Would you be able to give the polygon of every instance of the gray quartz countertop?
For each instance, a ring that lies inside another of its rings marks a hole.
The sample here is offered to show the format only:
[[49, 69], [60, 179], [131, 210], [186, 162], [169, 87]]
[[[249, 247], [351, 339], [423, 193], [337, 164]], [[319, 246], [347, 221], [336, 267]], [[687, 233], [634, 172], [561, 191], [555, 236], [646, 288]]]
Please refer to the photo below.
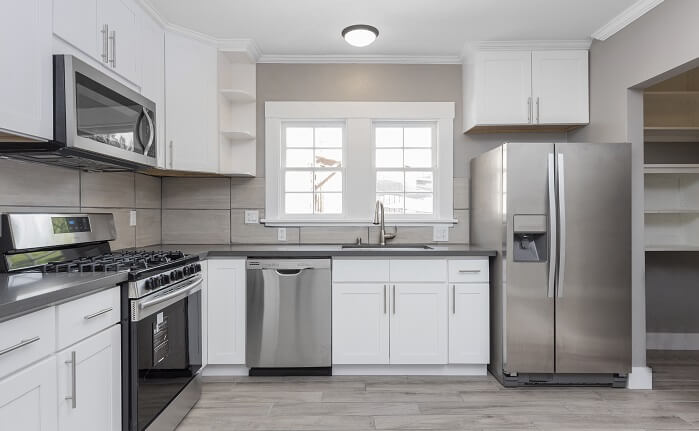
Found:
[[39, 272], [23, 272], [25, 273], [10, 274], [4, 273], [0, 274], [0, 322], [50, 306], [69, 301], [88, 294], [111, 288], [127, 279], [127, 272], [93, 273], [63, 273], [43, 274]]
[[420, 250], [395, 248], [383, 249], [342, 248], [340, 244], [296, 245], [285, 245], [273, 244], [269, 245], [223, 244], [200, 245], [184, 244], [165, 244], [144, 248], [148, 250], [180, 250], [187, 254], [197, 254], [203, 259], [209, 257], [226, 257], [233, 256], [256, 257], [336, 257], [347, 256], [351, 257], [374, 256], [434, 256], [447, 257], [470, 256], [496, 256], [496, 250], [482, 249], [465, 245], [430, 245], [431, 249]]

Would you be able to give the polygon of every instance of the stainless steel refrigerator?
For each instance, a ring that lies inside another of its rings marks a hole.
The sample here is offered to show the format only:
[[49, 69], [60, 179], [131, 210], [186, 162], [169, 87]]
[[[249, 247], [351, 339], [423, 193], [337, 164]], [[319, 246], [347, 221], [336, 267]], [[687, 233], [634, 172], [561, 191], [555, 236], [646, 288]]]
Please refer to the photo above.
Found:
[[631, 144], [545, 143], [507, 143], [471, 160], [471, 219], [470, 236], [472, 245], [497, 249], [499, 256], [493, 261], [491, 305], [491, 373], [506, 386], [545, 384], [604, 384], [623, 387], [631, 365]]

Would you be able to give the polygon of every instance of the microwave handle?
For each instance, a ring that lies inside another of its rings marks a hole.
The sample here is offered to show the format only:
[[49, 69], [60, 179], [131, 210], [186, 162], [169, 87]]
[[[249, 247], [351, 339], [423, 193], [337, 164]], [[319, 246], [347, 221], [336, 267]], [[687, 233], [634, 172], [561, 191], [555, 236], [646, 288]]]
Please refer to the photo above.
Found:
[[148, 153], [152, 146], [154, 142], [155, 133], [155, 129], [154, 124], [149, 114], [145, 108], [143, 108], [143, 114], [145, 117], [148, 123], [149, 129], [149, 133], [148, 142], [145, 148], [144, 155], [148, 156]]

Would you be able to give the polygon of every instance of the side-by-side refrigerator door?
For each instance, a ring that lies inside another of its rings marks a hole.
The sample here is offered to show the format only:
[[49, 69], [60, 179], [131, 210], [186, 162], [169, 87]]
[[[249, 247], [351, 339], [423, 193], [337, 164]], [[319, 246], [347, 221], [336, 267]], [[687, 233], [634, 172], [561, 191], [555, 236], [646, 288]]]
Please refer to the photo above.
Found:
[[556, 373], [625, 373], [630, 370], [631, 360], [631, 226], [631, 201], [630, 144], [589, 144], [566, 143], [556, 144], [559, 244], [558, 269], [556, 287]]
[[[555, 200], [549, 199], [549, 191], [553, 191], [554, 167], [552, 163], [554, 151], [554, 144], [509, 143], [504, 146], [503, 163], [503, 189], [507, 229], [505, 292], [505, 330], [503, 370], [507, 373], [554, 373], [554, 306], [552, 277], [555, 267], [549, 263], [555, 258], [555, 247], [551, 249], [551, 244], [555, 244], [555, 204]], [[552, 207], [554, 215], [550, 216]]]

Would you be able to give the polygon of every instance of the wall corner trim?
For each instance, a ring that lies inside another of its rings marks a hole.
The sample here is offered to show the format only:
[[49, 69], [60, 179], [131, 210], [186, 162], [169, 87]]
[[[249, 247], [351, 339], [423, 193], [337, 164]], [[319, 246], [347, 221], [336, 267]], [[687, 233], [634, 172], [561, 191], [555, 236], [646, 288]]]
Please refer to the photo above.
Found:
[[639, 0], [620, 13], [594, 32], [591, 37], [598, 40], [603, 41], [609, 38], [660, 4], [665, 0]]
[[627, 388], [637, 390], [648, 390], [652, 389], [652, 369], [648, 367], [632, 367], [632, 371], [628, 376]]

